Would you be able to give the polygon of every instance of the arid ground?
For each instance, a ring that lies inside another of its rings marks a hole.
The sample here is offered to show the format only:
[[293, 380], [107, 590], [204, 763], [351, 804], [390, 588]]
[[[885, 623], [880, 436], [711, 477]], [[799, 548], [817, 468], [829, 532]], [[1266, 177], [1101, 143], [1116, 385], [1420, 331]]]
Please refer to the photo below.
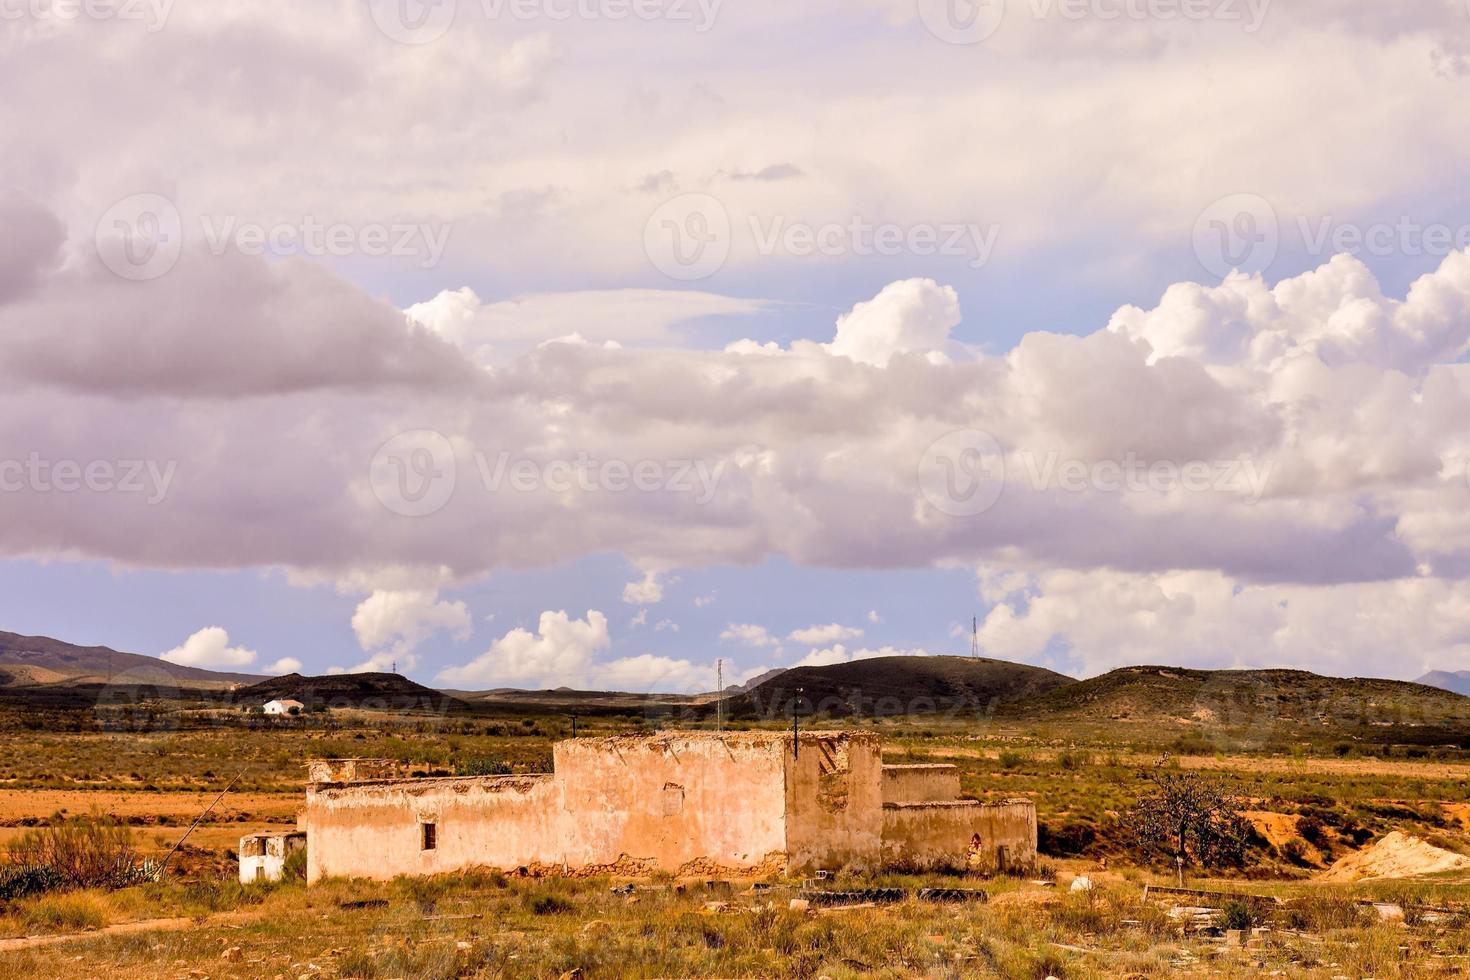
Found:
[[[233, 848], [243, 833], [289, 828], [302, 798], [304, 760], [332, 756], [392, 757], [434, 772], [467, 772], [490, 764], [530, 771], [548, 765], [551, 741], [570, 734], [566, 717], [444, 718], [348, 712], [276, 723], [178, 715], [114, 730], [35, 730], [12, 719], [0, 739], [0, 842], [77, 816], [104, 815], [127, 824], [142, 855], [160, 858], [228, 783], [236, 783], [192, 833], [162, 881], [112, 890], [91, 889], [13, 900], [0, 910], [0, 978], [91, 974], [129, 977], [754, 976], [1184, 976], [1421, 977], [1455, 975], [1470, 965], [1470, 872], [1455, 871], [1393, 879], [1325, 880], [1327, 867], [1358, 854], [1371, 872], [1372, 843], [1397, 830], [1440, 852], [1470, 856], [1470, 758], [1460, 749], [1417, 749], [1392, 756], [1307, 739], [1213, 753], [1167, 729], [1028, 728], [967, 719], [880, 721], [894, 762], [951, 762], [962, 768], [964, 793], [984, 800], [1027, 795], [1038, 803], [1043, 861], [1034, 874], [1011, 878], [854, 876], [821, 885], [856, 890], [879, 885], [983, 889], [989, 901], [952, 904], [919, 900], [846, 908], [802, 907], [801, 882], [695, 881], [534, 880], [484, 871], [441, 879], [239, 886]], [[1210, 771], [1239, 792], [1255, 831], [1247, 867], [1219, 874], [1188, 868], [1189, 887], [1268, 897], [1269, 904], [1233, 902], [1235, 922], [1177, 912], [1184, 900], [1145, 896], [1145, 886], [1174, 884], [1171, 869], [1136, 865], [1122, 814], [1143, 790], [1137, 774], [1168, 755], [1171, 765]], [[628, 730], [655, 723], [635, 716], [583, 720], [582, 733]], [[1384, 920], [1371, 901], [1394, 902], [1406, 919]], [[1093, 889], [1071, 890], [1085, 876]]]

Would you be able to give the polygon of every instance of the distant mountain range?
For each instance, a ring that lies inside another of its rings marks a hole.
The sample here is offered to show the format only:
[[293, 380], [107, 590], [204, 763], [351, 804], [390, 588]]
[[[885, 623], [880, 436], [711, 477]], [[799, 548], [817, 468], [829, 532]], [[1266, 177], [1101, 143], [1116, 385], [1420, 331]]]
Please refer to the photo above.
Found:
[[1160, 666], [1125, 667], [1082, 681], [1042, 668], [989, 659], [951, 656], [879, 658], [769, 672], [724, 692], [687, 695], [572, 690], [437, 691], [396, 674], [264, 677], [181, 666], [104, 647], [81, 647], [48, 638], [0, 632], [0, 696], [79, 706], [102, 701], [101, 694], [123, 688], [149, 698], [200, 697], [247, 705], [284, 697], [315, 705], [468, 711], [515, 715], [563, 714], [642, 715], [669, 723], [712, 718], [718, 709], [730, 720], [787, 719], [793, 710], [813, 721], [909, 714], [992, 719], [1016, 726], [1060, 722], [1177, 735], [1229, 732], [1264, 738], [1283, 734], [1431, 745], [1470, 744], [1470, 671], [1430, 673], [1416, 683], [1366, 678], [1341, 679], [1292, 670], [1198, 670]]
[[1470, 670], [1452, 672], [1435, 670], [1428, 673], [1419, 679], [1417, 683], [1450, 691], [1463, 695], [1470, 696]]
[[46, 637], [27, 636], [0, 631], [0, 688], [93, 687], [142, 687], [208, 691], [229, 689], [263, 680], [259, 675], [219, 672], [174, 664], [155, 657], [117, 651], [103, 646], [83, 647]]

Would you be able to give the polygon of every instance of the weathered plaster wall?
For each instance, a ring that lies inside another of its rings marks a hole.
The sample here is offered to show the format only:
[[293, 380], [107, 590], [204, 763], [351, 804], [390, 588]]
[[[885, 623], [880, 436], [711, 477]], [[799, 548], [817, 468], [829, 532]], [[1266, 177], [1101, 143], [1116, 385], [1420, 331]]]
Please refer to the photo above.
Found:
[[787, 774], [785, 799], [788, 870], [795, 873], [816, 869], [873, 868], [879, 865], [882, 840], [882, 768], [879, 738], [870, 732], [832, 733], [802, 733], [800, 754], [792, 754], [791, 735], [784, 736], [784, 753]]
[[882, 770], [883, 782], [883, 803], [953, 801], [960, 796], [960, 778], [957, 766], [946, 764], [917, 764], [913, 765], [885, 765]]
[[[310, 841], [308, 852], [308, 881], [334, 876], [388, 879], [401, 874], [426, 875], [479, 866], [507, 868], [561, 862], [562, 852], [559, 845], [561, 812], [558, 788], [551, 776], [505, 776], [449, 779], [427, 779], [313, 787], [308, 791], [305, 822]], [[422, 823], [435, 824], [436, 847], [423, 850]]]
[[697, 873], [719, 869], [746, 869], [774, 863], [778, 871], [785, 851], [784, 772], [781, 737], [764, 733], [748, 734], [720, 737], [713, 734], [678, 734], [562, 741], [554, 746], [555, 769], [562, 794], [564, 852], [572, 865], [597, 866], [631, 861], [648, 870]]
[[[886, 864], [991, 870], [1001, 863], [1026, 866], [1035, 861], [1035, 807], [1028, 801], [991, 805], [956, 800], [958, 775], [951, 767], [883, 767], [878, 736], [870, 732], [802, 732], [798, 755], [788, 733], [667, 733], [558, 742], [554, 747], [555, 775], [416, 779], [381, 778], [383, 766], [372, 759], [314, 766], [312, 782], [298, 826], [310, 834], [308, 877], [311, 882], [330, 875], [374, 878], [441, 873], [479, 866], [505, 868], [530, 867], [584, 872], [705, 874], [877, 867]], [[425, 823], [434, 824], [435, 847], [423, 847]]]
[[307, 783], [341, 783], [397, 779], [407, 776], [406, 768], [403, 764], [393, 760], [353, 758], [349, 759], [314, 759], [307, 763]]
[[307, 839], [304, 833], [251, 835], [241, 838], [239, 846], [239, 879], [243, 884], [258, 881], [277, 881], [282, 878], [286, 859], [291, 854], [305, 847]]
[[1034, 803], [1026, 800], [989, 804], [972, 801], [885, 804], [883, 808], [883, 863], [888, 866], [921, 869], [951, 869], [993, 872], [1010, 868], [1031, 868], [1036, 860], [1036, 820]]

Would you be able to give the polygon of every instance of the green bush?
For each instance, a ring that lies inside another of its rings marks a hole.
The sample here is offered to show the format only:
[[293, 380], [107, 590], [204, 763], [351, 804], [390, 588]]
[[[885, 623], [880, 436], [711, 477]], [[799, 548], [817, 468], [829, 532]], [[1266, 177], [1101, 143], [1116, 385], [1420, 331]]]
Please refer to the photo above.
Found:
[[1040, 853], [1054, 857], [1074, 857], [1084, 854], [1096, 843], [1098, 836], [1096, 827], [1089, 822], [1079, 820], [1069, 819], [1059, 824], [1043, 820], [1038, 826], [1038, 849]]
[[53, 868], [45, 866], [11, 866], [0, 869], [0, 901], [11, 901], [61, 889], [65, 884], [65, 878]]
[[559, 895], [552, 893], [528, 893], [525, 897], [525, 903], [528, 909], [535, 915], [548, 915], [569, 913], [575, 909], [573, 903]]
[[299, 848], [288, 855], [283, 863], [282, 876], [282, 881], [305, 881], [307, 872], [307, 852], [305, 848]]
[[64, 820], [57, 816], [52, 825], [29, 831], [9, 844], [9, 856], [13, 864], [25, 867], [54, 869], [68, 887], [125, 887], [147, 879], [147, 870], [140, 862], [134, 848], [130, 829], [111, 818], [92, 817]]
[[1255, 924], [1255, 916], [1251, 907], [1248, 903], [1240, 901], [1231, 901], [1226, 903], [1218, 918], [1218, 924], [1220, 928], [1230, 930], [1246, 930], [1252, 928]]

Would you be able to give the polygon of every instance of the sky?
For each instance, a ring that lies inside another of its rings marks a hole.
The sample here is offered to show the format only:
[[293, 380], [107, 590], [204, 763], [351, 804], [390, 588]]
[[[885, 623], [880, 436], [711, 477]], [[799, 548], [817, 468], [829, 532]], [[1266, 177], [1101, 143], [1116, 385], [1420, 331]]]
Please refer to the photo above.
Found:
[[0, 0], [0, 534], [0, 628], [252, 674], [390, 669], [451, 689], [559, 686], [693, 692], [781, 667], [899, 654], [969, 654], [974, 622], [983, 654], [1088, 677], [1125, 664], [1303, 668], [1333, 675], [1406, 678], [1470, 665], [1470, 343], [1470, 2], [1357, 0], [536, 0]]

